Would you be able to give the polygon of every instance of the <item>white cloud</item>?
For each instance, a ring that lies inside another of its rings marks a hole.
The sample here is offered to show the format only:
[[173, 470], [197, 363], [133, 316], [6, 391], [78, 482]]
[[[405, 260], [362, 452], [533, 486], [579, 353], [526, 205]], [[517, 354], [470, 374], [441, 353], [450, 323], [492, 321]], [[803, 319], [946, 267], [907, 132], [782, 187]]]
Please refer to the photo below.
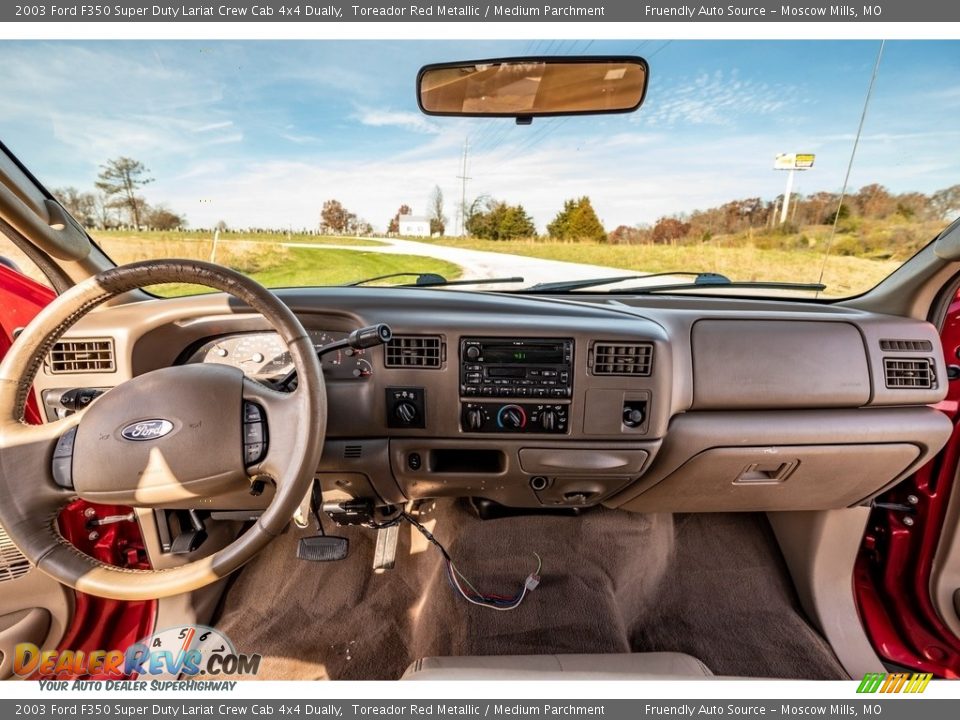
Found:
[[643, 110], [636, 116], [636, 122], [648, 125], [669, 127], [680, 124], [730, 126], [742, 121], [743, 116], [767, 116], [781, 110], [796, 99], [797, 88], [776, 85], [741, 79], [736, 69], [728, 72], [717, 70], [711, 73], [702, 73], [694, 78], [687, 78], [673, 85], [666, 85], [661, 88], [652, 86]]
[[234, 125], [233, 121], [229, 120], [225, 121], [209, 123], [198, 127], [193, 128], [193, 132], [197, 133], [201, 133], [228, 128]]
[[362, 109], [354, 117], [364, 125], [378, 127], [396, 127], [420, 133], [431, 134], [439, 134], [440, 128], [420, 113], [394, 110]]

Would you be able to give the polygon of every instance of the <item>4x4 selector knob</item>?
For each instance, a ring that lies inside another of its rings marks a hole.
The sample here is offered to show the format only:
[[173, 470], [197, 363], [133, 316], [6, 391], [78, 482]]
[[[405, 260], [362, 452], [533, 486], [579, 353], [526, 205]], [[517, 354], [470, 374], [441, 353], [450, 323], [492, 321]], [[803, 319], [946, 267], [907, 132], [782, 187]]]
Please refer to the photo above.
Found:
[[394, 412], [397, 418], [403, 423], [408, 425], [413, 423], [417, 418], [417, 414], [418, 414], [416, 406], [409, 402], [401, 402], [396, 405]]

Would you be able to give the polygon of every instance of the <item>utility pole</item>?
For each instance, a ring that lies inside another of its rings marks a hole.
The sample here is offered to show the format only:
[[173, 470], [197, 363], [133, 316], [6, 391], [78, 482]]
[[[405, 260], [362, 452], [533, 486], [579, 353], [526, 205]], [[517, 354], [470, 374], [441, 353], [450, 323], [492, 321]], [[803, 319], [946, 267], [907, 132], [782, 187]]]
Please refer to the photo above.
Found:
[[790, 201], [794, 183], [795, 171], [807, 171], [813, 167], [816, 155], [807, 153], [783, 153], [776, 156], [774, 163], [774, 169], [788, 171], [787, 181], [780, 213], [780, 225], [786, 223], [790, 207]]
[[467, 165], [469, 141], [467, 137], [464, 142], [462, 161], [461, 174], [456, 177], [462, 181], [461, 201], [460, 206], [460, 237], [465, 237], [466, 205], [466, 187], [467, 181], [472, 178], [467, 176]]
[[789, 210], [792, 191], [794, 181], [795, 169], [791, 168], [788, 173], [783, 204], [781, 209], [780, 224], [784, 224], [786, 222]]

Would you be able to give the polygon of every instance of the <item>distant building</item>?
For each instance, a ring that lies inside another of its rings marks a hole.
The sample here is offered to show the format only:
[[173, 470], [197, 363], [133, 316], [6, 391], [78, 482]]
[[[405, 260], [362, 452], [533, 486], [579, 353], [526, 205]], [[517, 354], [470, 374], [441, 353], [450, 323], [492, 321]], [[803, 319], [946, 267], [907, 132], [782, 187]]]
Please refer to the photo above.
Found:
[[409, 215], [399, 215], [399, 235], [403, 236], [422, 237], [428, 237], [431, 235], [430, 228], [430, 221], [428, 217]]

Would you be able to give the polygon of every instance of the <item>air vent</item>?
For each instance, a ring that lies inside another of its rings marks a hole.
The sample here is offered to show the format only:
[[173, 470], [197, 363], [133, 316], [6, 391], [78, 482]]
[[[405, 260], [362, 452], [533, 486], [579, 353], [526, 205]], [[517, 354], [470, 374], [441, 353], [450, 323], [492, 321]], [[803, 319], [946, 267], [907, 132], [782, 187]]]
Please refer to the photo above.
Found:
[[4, 528], [0, 525], [0, 582], [13, 580], [26, 574], [30, 569], [30, 563], [10, 539]]
[[347, 459], [356, 459], [362, 456], [363, 445], [346, 445], [344, 448], [343, 457]]
[[884, 358], [884, 366], [886, 387], [892, 389], [933, 389], [936, 385], [936, 381], [933, 360], [925, 358], [895, 359]]
[[396, 336], [386, 345], [385, 356], [385, 366], [392, 368], [440, 368], [442, 361], [442, 342], [439, 336], [404, 335], [406, 336]]
[[882, 351], [903, 352], [930, 352], [934, 349], [932, 342], [928, 340], [905, 340], [883, 339], [880, 342], [880, 347]]
[[634, 343], [616, 344], [604, 342], [596, 342], [593, 347], [592, 358], [592, 371], [594, 375], [641, 376], [650, 376], [652, 371], [653, 345], [649, 343]]
[[48, 370], [53, 374], [115, 372], [113, 339], [100, 339], [61, 340], [55, 343], [48, 357]]

